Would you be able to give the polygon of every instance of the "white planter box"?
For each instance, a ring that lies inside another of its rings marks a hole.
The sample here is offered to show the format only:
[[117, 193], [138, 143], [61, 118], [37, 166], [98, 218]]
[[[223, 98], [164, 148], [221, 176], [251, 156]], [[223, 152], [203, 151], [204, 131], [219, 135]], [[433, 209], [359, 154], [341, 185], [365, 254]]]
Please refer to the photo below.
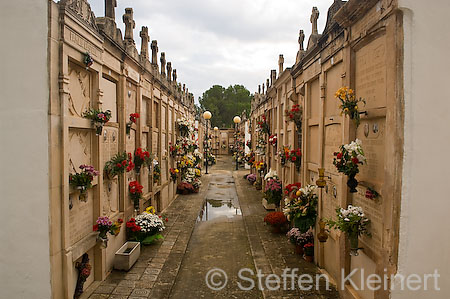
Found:
[[262, 199], [262, 204], [266, 210], [275, 210], [276, 208], [275, 204], [269, 204], [265, 198]]
[[[140, 255], [140, 243], [138, 242], [126, 242], [115, 254], [114, 264], [114, 268], [118, 270], [126, 270], [126, 271], [130, 270], [139, 257]], [[128, 253], [124, 253], [127, 249], [131, 249]]]

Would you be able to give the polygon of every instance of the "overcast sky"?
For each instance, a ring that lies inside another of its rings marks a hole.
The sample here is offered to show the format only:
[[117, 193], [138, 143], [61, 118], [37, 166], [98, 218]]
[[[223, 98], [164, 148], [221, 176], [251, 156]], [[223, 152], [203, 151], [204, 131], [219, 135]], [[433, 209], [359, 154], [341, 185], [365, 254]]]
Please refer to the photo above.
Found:
[[[323, 31], [326, 21], [327, 11], [333, 0], [179, 0], [118, 0], [116, 11], [116, 22], [124, 34], [124, 27], [122, 16], [126, 7], [133, 7], [136, 26], [133, 36], [140, 52], [140, 40], [139, 33], [142, 26], [148, 26], [149, 30], [150, 40], [158, 40], [159, 53], [166, 52], [166, 61], [171, 61], [173, 68], [177, 69], [178, 81], [184, 83], [194, 95], [197, 103], [199, 97], [212, 86], [216, 84], [226, 87], [236, 84], [242, 84], [253, 93], [269, 77], [271, 69], [278, 69], [278, 54], [284, 54], [286, 68], [294, 64], [298, 46], [298, 33], [301, 28], [306, 32], [305, 47], [311, 31], [310, 17], [313, 6], [317, 6], [320, 12], [319, 23], [319, 34]], [[96, 16], [104, 16], [104, 0], [88, 0]]]

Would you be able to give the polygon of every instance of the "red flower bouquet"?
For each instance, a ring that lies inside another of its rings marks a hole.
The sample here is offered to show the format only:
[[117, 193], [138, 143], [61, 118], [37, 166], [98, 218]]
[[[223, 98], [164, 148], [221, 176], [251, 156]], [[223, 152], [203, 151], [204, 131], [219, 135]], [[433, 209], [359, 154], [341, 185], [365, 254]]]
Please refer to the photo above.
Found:
[[271, 212], [267, 214], [264, 219], [264, 222], [272, 226], [273, 227], [277, 227], [279, 228], [287, 223], [287, 219], [284, 214], [285, 213], [279, 212]]
[[134, 159], [135, 169], [136, 173], [140, 174], [140, 170], [143, 164], [144, 165], [151, 166], [150, 152], [144, 150], [141, 148], [137, 148], [135, 152]]
[[136, 124], [137, 120], [140, 116], [139, 113], [131, 113], [129, 118], [129, 122], [126, 123], [126, 134], [129, 135], [131, 131], [131, 128], [133, 123]]
[[295, 164], [297, 171], [299, 171], [301, 166], [301, 160], [302, 154], [300, 149], [295, 149], [297, 150], [291, 150], [288, 160], [293, 163]]
[[303, 110], [301, 106], [299, 105], [293, 105], [291, 109], [289, 110], [285, 110], [287, 121], [293, 121], [295, 124], [299, 132], [301, 131], [302, 119], [302, 114]]
[[140, 182], [136, 181], [133, 181], [129, 183], [129, 191], [131, 199], [134, 201], [135, 208], [138, 208], [139, 206], [139, 200], [141, 199], [143, 191], [143, 186], [138, 183]]
[[105, 164], [104, 171], [105, 175], [108, 179], [112, 179], [119, 174], [121, 174], [125, 172], [125, 171], [129, 172], [133, 168], [129, 169], [129, 164], [131, 161], [127, 159], [128, 157], [125, 151], [122, 153], [118, 153], [107, 162]]

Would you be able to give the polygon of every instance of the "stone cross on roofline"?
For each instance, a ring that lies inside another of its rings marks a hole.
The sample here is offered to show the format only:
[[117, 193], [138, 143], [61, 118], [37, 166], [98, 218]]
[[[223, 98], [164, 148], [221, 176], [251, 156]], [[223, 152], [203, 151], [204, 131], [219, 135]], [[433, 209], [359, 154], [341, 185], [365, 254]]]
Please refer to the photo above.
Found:
[[141, 55], [142, 59], [147, 60], [149, 57], [149, 53], [148, 46], [149, 42], [148, 27], [144, 26], [142, 26], [142, 30], [140, 31], [141, 43]]
[[105, 0], [105, 17], [115, 20], [115, 7], [117, 7], [117, 0]]
[[165, 72], [166, 64], [165, 52], [161, 52], [160, 63], [161, 61], [161, 75], [165, 77], [166, 75], [166, 70]]
[[311, 16], [310, 20], [312, 24], [312, 33], [313, 35], [317, 35], [318, 33], [318, 25], [319, 11], [317, 7], [313, 7]]
[[158, 51], [157, 40], [153, 40], [151, 44], [152, 56], [152, 64], [157, 65], [157, 57]]
[[135, 22], [133, 18], [133, 9], [131, 8], [127, 8], [125, 9], [125, 13], [123, 16], [123, 21], [125, 25], [125, 30], [124, 41], [128, 44], [133, 44], [135, 43], [133, 37], [133, 30], [135, 27]]

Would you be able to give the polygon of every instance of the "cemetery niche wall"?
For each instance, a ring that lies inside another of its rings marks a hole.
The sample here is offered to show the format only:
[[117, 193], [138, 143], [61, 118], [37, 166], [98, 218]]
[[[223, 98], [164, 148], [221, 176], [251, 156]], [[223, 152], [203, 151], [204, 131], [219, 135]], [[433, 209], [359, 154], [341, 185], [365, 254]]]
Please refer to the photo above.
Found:
[[[357, 268], [355, 281], [358, 286], [362, 268], [366, 279], [370, 274], [391, 275], [397, 272], [399, 216], [401, 192], [401, 175], [403, 152], [403, 133], [402, 36], [402, 15], [395, 1], [342, 1], [336, 0], [328, 10], [326, 26], [322, 34], [317, 31], [317, 21], [320, 15], [318, 8], [313, 8], [311, 16], [312, 33], [304, 47], [305, 35], [302, 29], [299, 33], [299, 48], [294, 66], [285, 69], [283, 54], [278, 58], [278, 71], [272, 70], [268, 79], [258, 89], [252, 102], [251, 123], [252, 149], [256, 155], [256, 161], [268, 165], [260, 175], [255, 167], [252, 171], [262, 177], [270, 170], [276, 171], [284, 186], [298, 182], [305, 186], [309, 184], [315, 185], [319, 177], [319, 170], [324, 170], [325, 186], [317, 191], [319, 197], [317, 222], [315, 232], [319, 232], [318, 220], [335, 219], [337, 206], [346, 208], [348, 204], [362, 207], [366, 215], [371, 221], [370, 231], [372, 235], [359, 237], [359, 256], [351, 256], [346, 234], [332, 228], [325, 244], [315, 240], [315, 263], [340, 286], [342, 269], [346, 275]], [[357, 139], [360, 139], [367, 160], [365, 165], [358, 166], [360, 171], [356, 177], [359, 182], [355, 193], [349, 192], [346, 176], [338, 172], [332, 161], [341, 146]], [[335, 93], [342, 87], [350, 87], [355, 91], [356, 97], [366, 100], [358, 106], [359, 124], [343, 112]], [[347, 283], [345, 289], [340, 291], [343, 298], [389, 298], [389, 290], [356, 290]], [[282, 158], [283, 149], [293, 149], [301, 148], [301, 167], [298, 172], [292, 163], [286, 163]], [[269, 136], [277, 134], [277, 145], [269, 145]], [[260, 126], [266, 122], [271, 133], [263, 133]], [[301, 114], [298, 127], [293, 120], [295, 112]], [[293, 111], [296, 107], [300, 107], [298, 112]]]
[[[149, 206], [154, 206], [161, 213], [176, 197], [176, 183], [169, 179], [168, 169], [176, 164], [168, 153], [169, 142], [176, 142], [175, 120], [182, 117], [194, 120], [194, 97], [177, 82], [176, 71], [163, 52], [159, 63], [157, 40], [151, 42], [147, 26], [140, 29], [141, 48], [138, 53], [132, 33], [135, 26], [132, 8], [127, 8], [122, 16], [126, 31], [122, 33], [115, 22], [115, 0], [105, 0], [105, 17], [95, 17], [86, 0], [62, 0], [57, 3], [49, 1], [50, 109], [50, 138], [51, 176], [50, 225], [51, 229], [50, 246], [52, 293], [54, 298], [73, 298], [77, 284], [79, 268], [84, 255], [88, 255], [91, 272], [80, 289], [86, 289], [95, 281], [102, 281], [112, 269], [114, 254], [126, 241], [124, 223], [120, 224], [121, 232], [114, 236], [109, 235], [106, 249], [97, 239], [98, 233], [92, 231], [98, 217], [107, 216], [112, 221], [127, 220]], [[148, 150], [161, 169], [161, 177], [154, 181], [153, 167], [142, 167], [138, 174], [136, 170], [120, 172], [112, 176], [105, 172], [105, 165], [119, 154], [124, 153], [128, 162], [128, 154], [133, 155], [139, 149]], [[75, 187], [74, 178], [87, 169], [86, 166], [93, 167], [96, 173], [87, 189]], [[143, 187], [143, 195], [136, 208], [129, 195], [128, 184], [132, 181], [138, 181]], [[90, 110], [96, 118], [100, 112], [104, 118], [99, 119], [86, 115]]]

